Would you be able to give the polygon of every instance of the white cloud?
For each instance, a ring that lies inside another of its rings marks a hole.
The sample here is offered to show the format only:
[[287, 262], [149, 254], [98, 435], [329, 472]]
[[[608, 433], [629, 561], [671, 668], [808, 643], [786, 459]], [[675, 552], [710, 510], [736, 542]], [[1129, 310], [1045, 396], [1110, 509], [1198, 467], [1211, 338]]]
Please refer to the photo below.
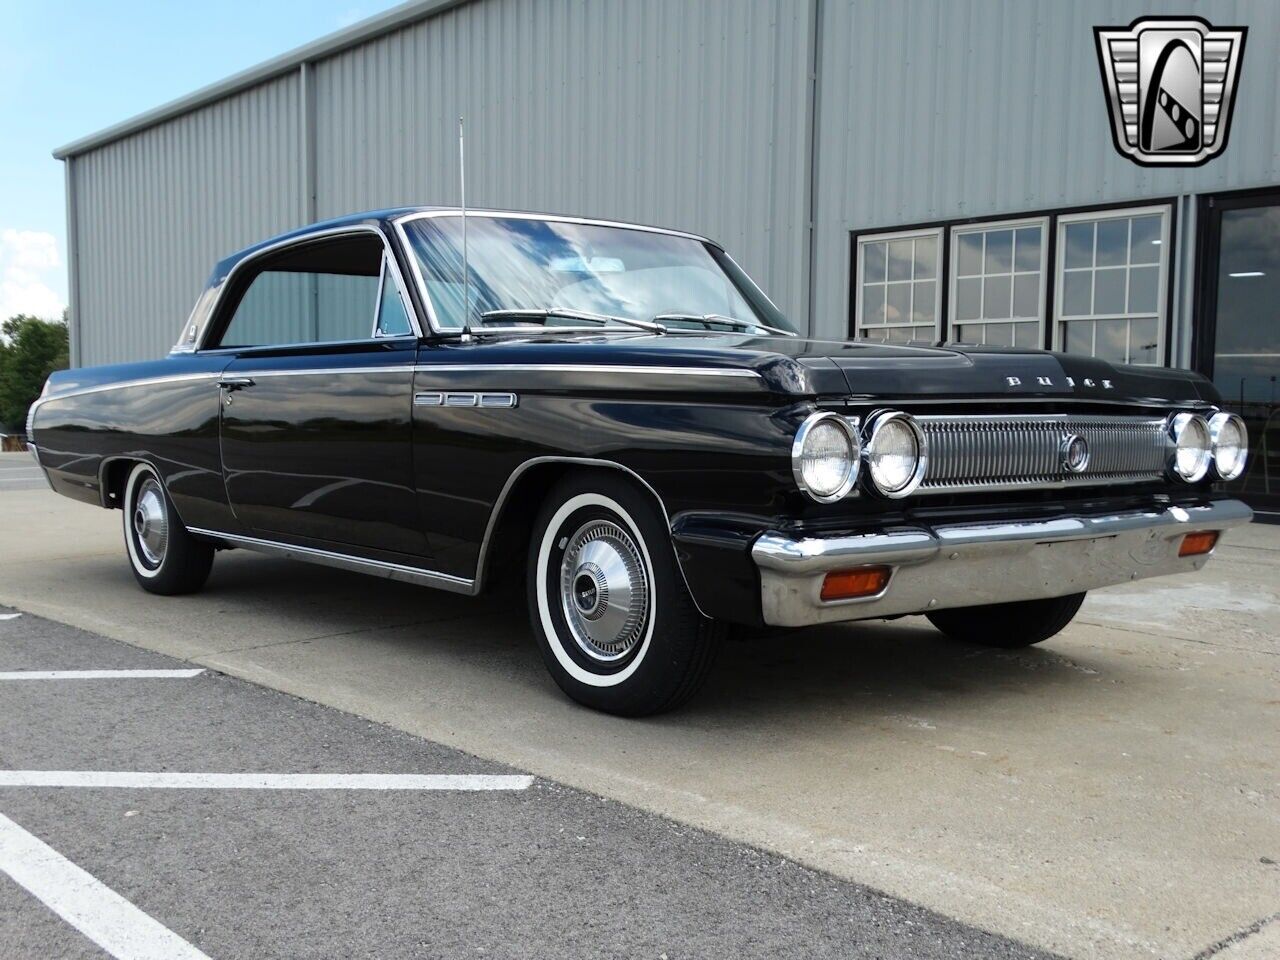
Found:
[[49, 283], [61, 265], [55, 237], [51, 233], [7, 228], [0, 231], [0, 321], [19, 313], [49, 318], [59, 317], [66, 305]]

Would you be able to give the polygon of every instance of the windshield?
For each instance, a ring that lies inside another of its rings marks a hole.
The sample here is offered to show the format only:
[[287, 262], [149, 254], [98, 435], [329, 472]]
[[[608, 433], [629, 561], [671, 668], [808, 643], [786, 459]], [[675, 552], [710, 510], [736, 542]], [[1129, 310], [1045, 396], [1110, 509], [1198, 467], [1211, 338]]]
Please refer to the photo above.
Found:
[[[650, 322], [657, 316], [665, 328], [765, 333], [770, 326], [790, 333], [795, 329], [723, 252], [696, 239], [623, 227], [471, 214], [467, 219], [469, 325], [474, 328], [530, 322], [552, 326], [583, 326], [582, 317], [553, 315], [557, 310]], [[403, 224], [427, 287], [437, 323], [444, 331], [463, 328], [462, 225], [460, 216], [449, 215], [411, 220]], [[537, 318], [521, 318], [495, 311], [537, 311]]]

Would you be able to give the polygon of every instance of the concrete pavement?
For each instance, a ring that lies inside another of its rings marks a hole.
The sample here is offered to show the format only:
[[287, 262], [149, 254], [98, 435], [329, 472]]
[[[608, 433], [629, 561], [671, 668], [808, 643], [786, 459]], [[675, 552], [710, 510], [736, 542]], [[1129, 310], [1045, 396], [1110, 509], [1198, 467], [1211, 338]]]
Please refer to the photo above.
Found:
[[[337, 711], [210, 672], [188, 678], [138, 674], [181, 666], [174, 660], [27, 615], [0, 625], [0, 860], [0, 953], [7, 958], [99, 958], [103, 935], [126, 925], [135, 957], [158, 935], [170, 941], [150, 956], [186, 957], [185, 946], [215, 960], [287, 958], [570, 957], [874, 958], [957, 960], [972, 956], [1051, 960], [1048, 955], [748, 847], [552, 783], [511, 776], [512, 770]], [[203, 773], [215, 785], [244, 773], [306, 775], [321, 790], [11, 785], [13, 771], [149, 772], [162, 784], [181, 774]], [[91, 876], [145, 915], [123, 918], [48, 874], [47, 856], [23, 863], [6, 820]], [[83, 679], [11, 679], [8, 674], [87, 668], [131, 674]], [[370, 774], [397, 785], [384, 789], [344, 790], [344, 774]], [[423, 776], [450, 776], [462, 789], [419, 789], [398, 784]], [[524, 783], [509, 789], [470, 791], [465, 783], [499, 776]], [[59, 919], [79, 897], [81, 930]], [[10, 870], [28, 882], [10, 883]]]
[[1242, 949], [1273, 934], [1280, 895], [1280, 528], [1255, 526], [1233, 534], [1203, 573], [1098, 592], [1067, 632], [1038, 648], [1010, 653], [949, 644], [921, 620], [822, 629], [728, 646], [703, 694], [682, 712], [652, 720], [626, 721], [590, 713], [565, 701], [542, 670], [518, 600], [484, 602], [239, 552], [220, 554], [206, 592], [190, 598], [160, 599], [137, 590], [123, 557], [119, 513], [94, 510], [41, 491], [0, 492], [0, 601], [349, 711], [451, 746], [768, 849], [990, 930], [1072, 956], [1191, 958], [1206, 950]]

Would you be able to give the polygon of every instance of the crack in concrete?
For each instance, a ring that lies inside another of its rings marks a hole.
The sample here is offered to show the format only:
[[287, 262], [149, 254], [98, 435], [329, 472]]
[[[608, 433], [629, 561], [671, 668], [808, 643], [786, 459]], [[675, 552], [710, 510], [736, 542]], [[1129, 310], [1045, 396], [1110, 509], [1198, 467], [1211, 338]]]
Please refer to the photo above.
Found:
[[1190, 960], [1206, 960], [1239, 943], [1259, 933], [1270, 924], [1280, 919], [1280, 911], [1259, 919], [1254, 923], [1212, 944], [1193, 956]]
[[278, 646], [360, 634], [384, 630], [391, 630], [415, 626], [452, 622], [463, 619], [484, 616], [482, 612], [464, 613], [446, 617], [438, 617], [371, 626], [304, 637], [289, 638], [257, 644], [222, 649], [204, 652], [199, 656], [216, 656], [265, 649]]
[[1073, 623], [1078, 623], [1118, 632], [1135, 634], [1146, 637], [1162, 640], [1171, 640], [1196, 644], [1243, 653], [1273, 656], [1280, 656], [1280, 652], [1228, 645], [1206, 640], [1138, 629], [1134, 627], [1121, 627], [1112, 622], [1099, 621], [1081, 618], [1077, 618]]

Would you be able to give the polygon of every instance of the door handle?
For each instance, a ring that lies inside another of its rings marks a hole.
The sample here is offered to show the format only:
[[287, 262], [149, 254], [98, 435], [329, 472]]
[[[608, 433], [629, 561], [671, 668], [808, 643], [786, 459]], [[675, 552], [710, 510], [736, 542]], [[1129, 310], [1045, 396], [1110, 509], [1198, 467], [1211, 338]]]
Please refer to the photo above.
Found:
[[217, 383], [220, 388], [228, 391], [232, 391], [252, 386], [256, 383], [252, 378], [244, 377], [235, 377], [231, 378], [223, 378]]

